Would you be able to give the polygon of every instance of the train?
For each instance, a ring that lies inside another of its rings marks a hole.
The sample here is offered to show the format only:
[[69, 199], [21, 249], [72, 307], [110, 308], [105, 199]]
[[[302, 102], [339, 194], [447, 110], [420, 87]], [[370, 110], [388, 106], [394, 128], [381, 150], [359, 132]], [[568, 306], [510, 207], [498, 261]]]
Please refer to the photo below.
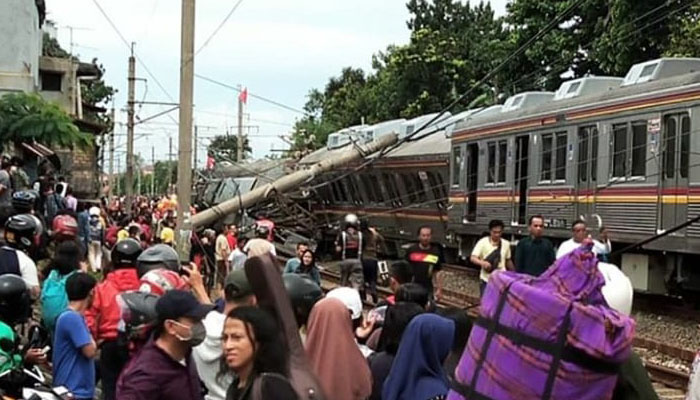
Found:
[[[524, 92], [510, 97], [502, 104], [452, 115], [446, 113], [416, 136], [420, 139], [405, 143], [354, 173], [355, 164], [317, 179], [326, 185], [316, 185], [317, 198], [312, 211], [337, 219], [350, 212], [368, 217], [397, 245], [415, 239], [417, 227], [431, 225], [436, 239], [444, 243], [452, 260], [466, 262], [474, 244], [484, 233], [491, 218], [504, 220], [506, 236], [515, 241], [528, 234], [527, 221], [531, 215], [544, 215], [547, 236], [557, 244], [571, 236], [571, 222], [582, 218], [593, 231], [603, 225], [610, 231], [615, 250], [657, 235], [657, 239], [618, 256], [616, 260], [638, 290], [653, 293], [696, 293], [700, 291], [700, 224], [692, 224], [667, 235], [660, 235], [700, 215], [700, 137], [692, 128], [700, 125], [700, 58], [662, 58], [633, 65], [625, 77], [590, 76], [566, 81], [554, 92]], [[375, 126], [354, 126], [344, 142], [332, 136], [328, 146], [299, 161], [301, 167], [330, 156], [359, 139], [369, 140]], [[395, 122], [400, 140], [435, 118], [434, 114]]]
[[615, 257], [615, 261], [631, 279], [636, 290], [650, 293], [696, 295], [700, 292], [700, 222], [677, 228], [700, 215], [700, 139], [693, 127], [700, 127], [700, 58], [662, 58], [633, 65], [625, 77], [589, 76], [566, 81], [554, 92], [523, 92], [507, 98], [503, 104], [463, 111], [457, 114], [444, 113], [349, 127], [329, 135], [327, 146], [297, 160], [295, 167], [301, 169], [392, 132], [397, 133], [401, 144], [387, 152], [369, 155], [364, 160], [318, 177], [301, 190], [305, 206], [324, 223], [329, 239], [346, 213], [354, 213], [371, 221], [384, 235], [392, 253], [400, 254], [402, 245], [415, 240], [418, 227], [430, 225], [435, 240], [445, 244], [449, 261], [466, 263], [474, 243], [485, 234], [490, 219], [500, 219], [506, 223], [505, 237], [515, 242], [528, 234], [528, 217], [541, 214], [545, 220], [546, 234], [556, 245], [571, 236], [571, 223], [581, 218], [594, 231], [602, 226], [609, 228], [614, 250], [655, 238]]

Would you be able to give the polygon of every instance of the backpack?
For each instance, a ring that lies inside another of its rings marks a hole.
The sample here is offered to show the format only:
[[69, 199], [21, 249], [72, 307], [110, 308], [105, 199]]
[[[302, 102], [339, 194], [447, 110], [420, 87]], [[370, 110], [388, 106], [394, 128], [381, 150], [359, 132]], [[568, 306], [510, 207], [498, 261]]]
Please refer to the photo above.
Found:
[[57, 270], [52, 270], [45, 281], [41, 292], [42, 318], [44, 327], [54, 333], [57, 317], [68, 307], [68, 298], [65, 290], [65, 286], [67, 279], [78, 271], [73, 271], [66, 275], [60, 276]]

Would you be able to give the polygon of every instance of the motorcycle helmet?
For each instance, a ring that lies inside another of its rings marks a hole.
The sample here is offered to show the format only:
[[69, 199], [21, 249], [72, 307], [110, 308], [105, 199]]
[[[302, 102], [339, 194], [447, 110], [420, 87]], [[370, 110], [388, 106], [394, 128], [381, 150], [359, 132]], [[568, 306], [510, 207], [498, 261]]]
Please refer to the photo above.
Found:
[[283, 274], [283, 282], [293, 308], [299, 326], [305, 325], [312, 309], [316, 302], [322, 298], [323, 293], [320, 287], [311, 279], [303, 275], [292, 273]]
[[26, 190], [13, 193], [12, 198], [12, 205], [16, 213], [28, 213], [32, 211], [35, 207], [37, 200], [37, 195], [33, 191]]
[[0, 275], [0, 321], [12, 326], [25, 321], [31, 316], [31, 300], [29, 291], [25, 282], [20, 276], [12, 274]]
[[145, 340], [156, 323], [158, 318], [155, 306], [160, 296], [152, 293], [146, 293], [138, 291], [132, 291], [123, 293], [117, 296], [117, 304], [119, 305], [121, 316], [120, 322], [118, 327], [119, 331], [125, 333], [128, 341], [137, 340]]
[[94, 206], [89, 208], [89, 214], [91, 217], [94, 216], [99, 217], [101, 213], [99, 208]]
[[357, 215], [350, 213], [352, 214], [347, 214], [344, 219], [344, 222], [347, 228], [349, 226], [357, 227], [359, 222]]
[[111, 259], [114, 269], [128, 268], [132, 268], [136, 266], [137, 259], [142, 252], [141, 244], [137, 241], [131, 238], [127, 238], [117, 243], [114, 247], [111, 253]]
[[163, 268], [147, 271], [140, 279], [140, 283], [139, 292], [150, 293], [161, 296], [166, 292], [170, 290], [186, 290], [188, 285], [186, 281], [176, 272]]
[[38, 233], [37, 221], [34, 216], [27, 214], [21, 214], [10, 217], [5, 224], [5, 240], [8, 245], [16, 249], [23, 250], [29, 249], [36, 241], [36, 237]]
[[148, 248], [140, 254], [137, 260], [137, 268], [138, 276], [141, 277], [150, 271], [162, 268], [178, 273], [180, 269], [180, 263], [178, 254], [176, 250], [169, 246], [164, 244], [158, 244]]
[[601, 289], [603, 296], [609, 307], [623, 314], [629, 316], [631, 312], [634, 292], [630, 279], [615, 265], [603, 262], [598, 262], [598, 268], [605, 280], [605, 284]]
[[52, 229], [55, 237], [63, 239], [71, 239], [77, 237], [78, 230], [78, 226], [77, 222], [75, 218], [71, 216], [66, 214], [62, 214], [55, 217], [52, 224]]

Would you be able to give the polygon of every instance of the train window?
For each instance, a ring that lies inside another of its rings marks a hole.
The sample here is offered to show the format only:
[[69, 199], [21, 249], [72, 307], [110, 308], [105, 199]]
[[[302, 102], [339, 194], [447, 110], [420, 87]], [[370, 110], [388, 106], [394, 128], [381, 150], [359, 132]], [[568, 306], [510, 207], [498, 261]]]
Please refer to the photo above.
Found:
[[686, 115], [684, 115], [681, 120], [681, 141], [680, 168], [679, 173], [682, 178], [688, 178], [689, 166], [690, 142], [690, 118]]
[[494, 184], [496, 181], [496, 142], [489, 142], [487, 145], [487, 160], [488, 164], [487, 173], [487, 183]]
[[541, 181], [552, 181], [552, 156], [553, 134], [547, 134], [542, 136], [542, 142], [541, 165]]
[[590, 141], [588, 128], [581, 128], [579, 131], [578, 158], [578, 182], [586, 182], [588, 177], [587, 165], [589, 165], [588, 155], [589, 151], [589, 143]]
[[506, 177], [507, 143], [506, 139], [498, 142], [498, 175], [496, 179], [497, 183], [506, 183]]
[[331, 189], [333, 196], [333, 201], [336, 202], [340, 202], [341, 200], [339, 191], [337, 187], [337, 182], [334, 182], [329, 185]]
[[590, 175], [591, 181], [593, 182], [597, 181], [597, 165], [599, 138], [598, 134], [598, 130], [596, 127], [592, 127], [591, 132], [592, 137], [591, 150], [591, 160], [590, 164], [591, 168]]
[[451, 185], [454, 186], [460, 186], [460, 173], [462, 169], [463, 159], [462, 151], [462, 147], [456, 147], [453, 149], [452, 166], [452, 175], [451, 180], [452, 178]]
[[566, 163], [567, 141], [567, 132], [561, 133], [556, 133], [556, 141], [555, 166], [555, 180], [566, 180]]
[[349, 175], [346, 179], [347, 185], [349, 192], [351, 202], [355, 203], [356, 202], [363, 203], [363, 199], [360, 193], [362, 193], [357, 184], [355, 177]]
[[384, 202], [384, 198], [383, 193], [380, 186], [379, 181], [375, 175], [370, 173], [367, 177], [368, 185], [374, 188], [375, 190], [374, 194], [375, 196], [375, 201], [380, 202]]
[[413, 173], [415, 174], [410, 174], [414, 181], [414, 185], [416, 188], [416, 196], [417, 200], [421, 203], [423, 203], [427, 202], [427, 200], [428, 196], [419, 173]]
[[627, 152], [627, 124], [618, 124], [613, 126], [613, 151], [612, 164], [613, 162], [612, 175], [613, 178], [623, 178], [626, 176]]
[[371, 202], [375, 202], [377, 201], [375, 193], [375, 189], [369, 181], [369, 179], [368, 175], [364, 174], [363, 173], [360, 177], [361, 183], [365, 190], [364, 190], [367, 195], [369, 201]]
[[400, 198], [394, 181], [393, 180], [393, 176], [387, 173], [383, 173], [383, 178], [384, 182], [389, 194], [390, 198], [388, 199], [388, 203], [400, 202]]
[[339, 180], [337, 183], [341, 197], [341, 201], [343, 202], [347, 202], [349, 201], [349, 197], [346, 189], [344, 184], [343, 184], [342, 180]]
[[646, 173], [646, 154], [647, 132], [647, 125], [646, 121], [637, 121], [632, 123], [632, 135], [631, 158], [631, 176], [638, 177], [644, 177]]
[[417, 194], [418, 188], [415, 187], [415, 182], [409, 174], [401, 174], [402, 182], [403, 180], [404, 187], [407, 193], [407, 196], [409, 203], [413, 204], [417, 203]]
[[675, 156], [676, 146], [677, 126], [675, 118], [667, 118], [666, 123], [665, 147], [663, 159], [664, 167], [664, 174], [666, 178], [674, 178], [675, 174]]

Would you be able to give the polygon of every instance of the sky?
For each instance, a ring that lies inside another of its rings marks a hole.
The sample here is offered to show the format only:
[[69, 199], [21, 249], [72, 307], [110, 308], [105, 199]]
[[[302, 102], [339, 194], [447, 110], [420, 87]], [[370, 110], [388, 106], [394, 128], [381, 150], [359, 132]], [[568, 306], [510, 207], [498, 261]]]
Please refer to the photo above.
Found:
[[[248, 132], [255, 159], [271, 154], [271, 149], [285, 149], [289, 147], [278, 135], [289, 135], [295, 121], [304, 115], [300, 112], [311, 88], [323, 88], [330, 77], [336, 75], [346, 66], [358, 67], [370, 72], [372, 55], [392, 44], [406, 44], [410, 38], [406, 23], [409, 17], [404, 0], [242, 0], [229, 19], [215, 35], [211, 35], [240, 0], [197, 0], [195, 31], [195, 73], [233, 87], [240, 85], [247, 88], [250, 95], [257, 95], [285, 105], [290, 109], [282, 108], [249, 96], [244, 112], [244, 132]], [[179, 101], [179, 76], [181, 1], [174, 0], [47, 0], [47, 18], [57, 23], [59, 43], [69, 51], [72, 31], [72, 51], [87, 63], [95, 57], [106, 69], [105, 82], [118, 90], [114, 103], [116, 110], [116, 156], [121, 170], [125, 169], [127, 79], [129, 48], [127, 44], [135, 41], [136, 77], [145, 79], [136, 82], [136, 99], [140, 101], [174, 103]], [[198, 166], [203, 167], [209, 138], [227, 132], [236, 133], [238, 92], [195, 77], [194, 84], [195, 123], [198, 127]], [[169, 137], [173, 137], [173, 153], [177, 153], [177, 110], [136, 127], [135, 153], [140, 154], [149, 164], [153, 151], [155, 160], [168, 160]], [[168, 106], [144, 105], [137, 108], [137, 117], [144, 119], [166, 110]], [[498, 15], [504, 13], [506, 0], [495, 0], [491, 2]], [[116, 31], [100, 11], [98, 4], [116, 27]]]

